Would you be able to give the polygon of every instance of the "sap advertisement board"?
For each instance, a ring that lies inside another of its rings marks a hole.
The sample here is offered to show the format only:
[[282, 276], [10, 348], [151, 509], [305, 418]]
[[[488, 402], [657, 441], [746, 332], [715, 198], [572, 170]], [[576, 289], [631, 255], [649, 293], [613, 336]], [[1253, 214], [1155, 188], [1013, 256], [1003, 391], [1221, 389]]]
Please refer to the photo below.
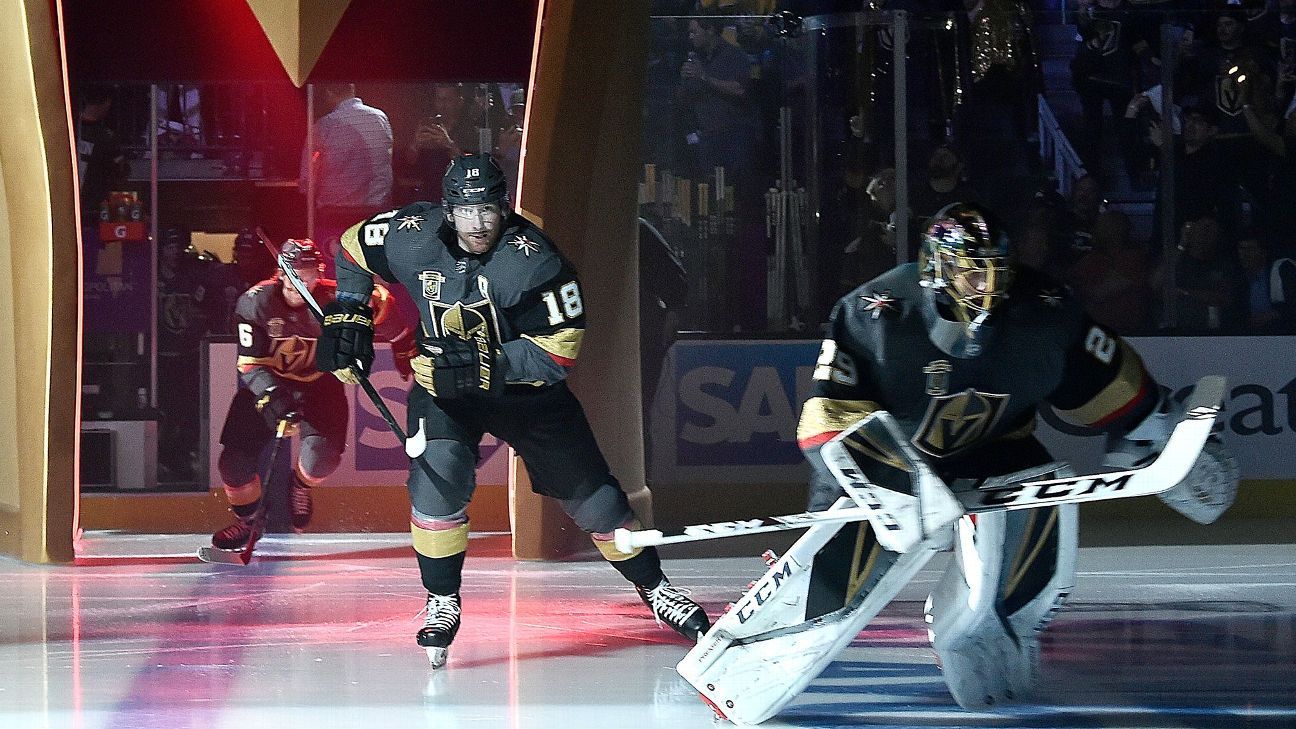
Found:
[[[795, 429], [801, 406], [807, 396], [819, 341], [693, 341], [676, 342], [668, 355], [650, 414], [652, 478], [661, 483], [784, 483], [804, 480], [809, 472], [796, 445]], [[1289, 365], [1296, 337], [1145, 337], [1129, 339], [1158, 381], [1180, 399], [1201, 375], [1222, 374], [1229, 379], [1229, 391], [1217, 429], [1242, 464], [1244, 479], [1288, 479], [1296, 477], [1296, 371]], [[1037, 435], [1058, 458], [1069, 460], [1083, 471], [1099, 468], [1104, 438], [1063, 433], [1066, 427], [1049, 413], [1041, 417]]]
[[[346, 390], [350, 411], [346, 451], [338, 468], [321, 486], [399, 485], [405, 483], [409, 461], [401, 444], [361, 388], [348, 385]], [[209, 487], [218, 488], [222, 485], [216, 463], [220, 450], [219, 437], [226, 413], [238, 386], [236, 367], [237, 344], [212, 342], [208, 344], [208, 434]], [[370, 379], [401, 427], [405, 427], [405, 406], [409, 383], [402, 381], [395, 369], [388, 344], [375, 344], [377, 351]], [[486, 435], [481, 442], [477, 478], [479, 485], [506, 485], [508, 481], [508, 447], [493, 436]]]

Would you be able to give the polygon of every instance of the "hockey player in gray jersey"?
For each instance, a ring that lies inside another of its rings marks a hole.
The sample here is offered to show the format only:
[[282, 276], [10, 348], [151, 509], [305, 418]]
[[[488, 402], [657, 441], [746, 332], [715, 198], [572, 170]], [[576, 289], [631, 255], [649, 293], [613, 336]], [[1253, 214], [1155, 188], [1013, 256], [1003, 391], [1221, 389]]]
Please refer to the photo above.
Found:
[[421, 306], [420, 354], [412, 360], [416, 382], [408, 397], [408, 429], [413, 440], [427, 443], [421, 457], [430, 468], [411, 462], [408, 485], [411, 501], [411, 531], [424, 587], [428, 591], [426, 621], [416, 637], [436, 667], [443, 664], [460, 623], [460, 586], [469, 528], [466, 510], [474, 489], [478, 442], [486, 431], [509, 443], [522, 457], [536, 492], [556, 499], [579, 527], [590, 533], [601, 553], [633, 585], [659, 621], [693, 640], [710, 626], [704, 611], [665, 579], [655, 548], [620, 554], [611, 543], [614, 529], [638, 525], [625, 495], [601, 453], [580, 404], [565, 384], [567, 372], [577, 359], [585, 326], [585, 304], [575, 270], [540, 229], [508, 208], [506, 176], [488, 153], [455, 158], [443, 177], [443, 205], [421, 202], [371, 217], [345, 232], [337, 259], [338, 299], [325, 308], [325, 326], [317, 354], [319, 368], [350, 380], [357, 362], [366, 367], [372, 358], [372, 317], [367, 303], [376, 277], [404, 286]]
[[[290, 421], [286, 433], [300, 436], [299, 457], [294, 469], [290, 498], [292, 526], [299, 532], [308, 526], [314, 509], [311, 488], [336, 470], [346, 444], [348, 405], [341, 383], [316, 369], [314, 352], [321, 327], [297, 291], [277, 274], [242, 293], [235, 308], [240, 386], [228, 411], [221, 435], [222, 450], [218, 462], [226, 496], [237, 520], [213, 535], [212, 545], [222, 550], [241, 550], [259, 531], [263, 515], [261, 482], [257, 469], [262, 450], [275, 434], [281, 421]], [[398, 370], [408, 379], [413, 351], [413, 328], [401, 321], [385, 287], [374, 287], [369, 302], [382, 339], [391, 342]], [[333, 280], [322, 278], [323, 256], [310, 239], [289, 239], [281, 251], [319, 302], [332, 302], [336, 286]]]

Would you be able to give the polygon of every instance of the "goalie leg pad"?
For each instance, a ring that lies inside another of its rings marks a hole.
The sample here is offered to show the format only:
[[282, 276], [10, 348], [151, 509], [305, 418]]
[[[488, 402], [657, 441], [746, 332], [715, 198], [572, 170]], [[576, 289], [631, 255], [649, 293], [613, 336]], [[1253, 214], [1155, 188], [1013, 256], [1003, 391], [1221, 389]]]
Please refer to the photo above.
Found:
[[[813, 681], [927, 562], [936, 553], [936, 549], [918, 548], [899, 556], [895, 564], [877, 582], [871, 591], [861, 592], [841, 610], [787, 627], [781, 627], [739, 639], [727, 636], [721, 623], [738, 612], [738, 607], [723, 616], [678, 665], [677, 670], [720, 715], [739, 725], [758, 724], [777, 714]], [[747, 595], [759, 594], [764, 584], [763, 579]], [[793, 612], [788, 604], [780, 604], [783, 615]], [[776, 571], [787, 558], [775, 564]]]
[[1215, 440], [1208, 440], [1187, 476], [1172, 488], [1156, 495], [1167, 505], [1197, 523], [1202, 524], [1212, 524], [1234, 503], [1240, 478], [1240, 467], [1235, 456], [1221, 443]]
[[1039, 671], [1039, 635], [1073, 587], [1078, 539], [1078, 510], [1074, 504], [1054, 508], [983, 514], [959, 520], [954, 559], [926, 603], [926, 619], [929, 625], [929, 638], [938, 656], [946, 684], [958, 705], [972, 710], [1023, 699], [1035, 685]]

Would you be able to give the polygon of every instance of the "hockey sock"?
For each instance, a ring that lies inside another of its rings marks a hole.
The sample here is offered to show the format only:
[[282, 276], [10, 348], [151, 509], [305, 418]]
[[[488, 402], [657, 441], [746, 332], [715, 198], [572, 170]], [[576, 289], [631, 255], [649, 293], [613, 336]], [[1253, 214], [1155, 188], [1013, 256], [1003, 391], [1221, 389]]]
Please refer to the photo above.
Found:
[[252, 480], [245, 484], [239, 485], [225, 485], [224, 489], [228, 503], [235, 515], [244, 520], [249, 519], [255, 514], [260, 505], [262, 493], [260, 480], [259, 476], [253, 476]]
[[610, 561], [611, 565], [629, 581], [635, 585], [650, 589], [656, 586], [664, 576], [661, 567], [661, 562], [655, 547], [645, 547], [638, 554], [627, 559], [616, 561]]
[[440, 558], [429, 557], [417, 552], [417, 556], [423, 586], [429, 593], [443, 596], [455, 594], [460, 591], [462, 567], [466, 556], [466, 552], [460, 552], [454, 555]]

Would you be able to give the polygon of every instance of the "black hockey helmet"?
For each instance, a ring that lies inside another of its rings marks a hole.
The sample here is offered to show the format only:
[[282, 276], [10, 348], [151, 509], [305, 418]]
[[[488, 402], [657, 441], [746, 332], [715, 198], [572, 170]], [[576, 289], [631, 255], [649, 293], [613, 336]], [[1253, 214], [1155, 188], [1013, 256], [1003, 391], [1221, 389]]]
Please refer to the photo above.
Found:
[[322, 271], [324, 266], [323, 256], [314, 242], [310, 239], [288, 239], [281, 248], [280, 255], [295, 269], [305, 269], [313, 266]]
[[1010, 263], [1011, 250], [1008, 237], [988, 213], [973, 204], [953, 203], [940, 210], [930, 220], [924, 233], [919, 258], [922, 284], [940, 295], [939, 299], [951, 308], [964, 323], [983, 320], [993, 307], [1005, 298], [1014, 277]]
[[452, 160], [443, 177], [443, 205], [447, 208], [458, 205], [477, 205], [491, 203], [506, 205], [508, 188], [507, 180], [503, 170], [489, 153], [476, 153], [463, 155]]

